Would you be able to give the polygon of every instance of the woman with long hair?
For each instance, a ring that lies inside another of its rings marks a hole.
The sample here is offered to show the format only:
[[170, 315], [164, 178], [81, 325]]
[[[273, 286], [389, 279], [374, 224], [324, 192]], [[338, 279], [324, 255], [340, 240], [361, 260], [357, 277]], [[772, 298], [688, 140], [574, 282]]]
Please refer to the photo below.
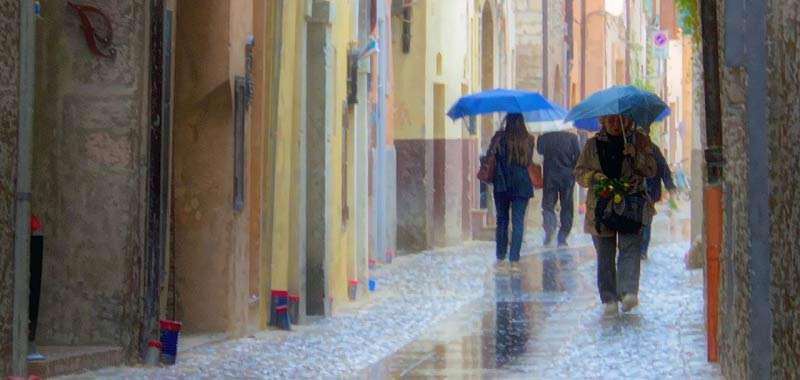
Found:
[[[507, 265], [505, 260], [508, 255], [511, 271], [519, 271], [519, 264], [520, 254], [525, 227], [525, 219], [526, 211], [529, 201], [533, 196], [533, 186], [528, 173], [528, 167], [532, 162], [533, 153], [535, 148], [535, 139], [527, 130], [522, 114], [516, 113], [510, 113], [504, 119], [503, 126], [494, 136], [490, 145], [489, 154], [494, 154], [496, 162], [493, 184], [493, 192], [496, 211], [496, 256], [499, 268], [504, 270]], [[513, 227], [509, 252], [509, 238], [508, 233], [509, 221]]]

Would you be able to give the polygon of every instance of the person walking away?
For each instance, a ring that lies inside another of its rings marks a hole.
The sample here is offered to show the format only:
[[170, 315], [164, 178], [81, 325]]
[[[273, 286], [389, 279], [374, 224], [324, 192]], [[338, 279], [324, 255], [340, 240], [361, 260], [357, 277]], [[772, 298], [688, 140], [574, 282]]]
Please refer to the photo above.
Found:
[[[533, 186], [528, 173], [528, 167], [532, 162], [532, 158], [535, 147], [535, 138], [528, 133], [522, 114], [517, 113], [509, 113], [504, 120], [503, 127], [493, 137], [489, 149], [489, 154], [494, 154], [496, 162], [493, 184], [493, 190], [496, 212], [496, 257], [498, 261], [498, 269], [504, 270], [507, 265], [505, 261], [507, 255], [510, 263], [511, 270], [517, 273], [520, 269], [518, 264], [522, 244], [526, 211], [529, 201], [533, 196]], [[509, 248], [509, 221], [512, 226], [511, 242]]]
[[[556, 229], [560, 221], [558, 232], [558, 246], [562, 247], [567, 245], [567, 239], [572, 229], [574, 210], [573, 198], [575, 181], [573, 173], [580, 153], [580, 149], [577, 135], [566, 131], [546, 132], [538, 138], [537, 145], [537, 150], [543, 157], [543, 173], [544, 185], [542, 199], [542, 211], [545, 234], [544, 241], [544, 246], [552, 246]], [[556, 219], [555, 207], [557, 202], [560, 203], [560, 219]]]
[[[672, 173], [659, 147], [653, 144], [653, 151], [657, 166], [657, 174], [653, 177], [647, 178], [646, 183], [648, 195], [654, 204], [660, 202], [662, 197], [662, 181], [664, 186], [671, 194], [675, 194], [676, 188], [672, 178]], [[644, 225], [642, 232], [642, 237], [641, 260], [647, 260], [648, 256], [648, 251], [651, 238], [651, 223]]]
[[[654, 212], [653, 206], [646, 193], [645, 179], [656, 175], [656, 165], [651, 142], [647, 136], [635, 130], [634, 121], [619, 115], [601, 117], [602, 130], [588, 140], [582, 151], [575, 169], [575, 176], [579, 185], [587, 189], [587, 209], [584, 228], [585, 232], [591, 234], [597, 255], [597, 280], [600, 297], [605, 307], [605, 314], [609, 316], [618, 313], [618, 301], [623, 301], [623, 311], [628, 311], [638, 305], [641, 245], [642, 241], [641, 226], [633, 232], [620, 232], [607, 226], [602, 212], [600, 221], [596, 213], [600, 199], [592, 187], [599, 183], [607, 183], [609, 179], [625, 181], [627, 194], [640, 195], [644, 202], [641, 215], [642, 224], [648, 224]], [[626, 206], [623, 201], [619, 205]]]

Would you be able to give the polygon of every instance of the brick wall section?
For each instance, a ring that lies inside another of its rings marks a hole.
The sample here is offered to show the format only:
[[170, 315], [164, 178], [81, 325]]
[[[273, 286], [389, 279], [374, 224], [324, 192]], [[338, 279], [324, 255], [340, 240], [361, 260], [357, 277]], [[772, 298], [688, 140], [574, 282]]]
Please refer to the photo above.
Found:
[[767, 26], [768, 46], [767, 68], [769, 73], [768, 90], [769, 95], [768, 108], [771, 197], [771, 251], [772, 271], [771, 302], [773, 314], [773, 340], [772, 379], [788, 379], [797, 376], [800, 365], [800, 175], [800, 107], [797, 102], [800, 97], [800, 39], [798, 35], [800, 31], [800, 0], [771, 0], [768, 4]]
[[0, 56], [0, 243], [0, 304], [0, 376], [10, 372], [12, 339], [13, 299], [13, 274], [14, 202], [16, 169], [18, 113], [19, 43], [19, 1], [3, 1], [0, 5], [0, 51], [4, 52]]

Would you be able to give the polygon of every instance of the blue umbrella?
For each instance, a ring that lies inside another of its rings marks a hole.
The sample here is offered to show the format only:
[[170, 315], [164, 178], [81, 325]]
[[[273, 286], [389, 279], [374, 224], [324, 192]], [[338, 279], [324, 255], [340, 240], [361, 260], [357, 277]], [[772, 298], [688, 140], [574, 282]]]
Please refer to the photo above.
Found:
[[[592, 132], [596, 132], [600, 130], [600, 124], [599, 117], [594, 118], [582, 119], [573, 121], [572, 125], [576, 128]], [[668, 106], [657, 118], [656, 116], [655, 122], [659, 122], [662, 121], [671, 114], [671, 112]], [[649, 131], [649, 125], [642, 127], [645, 131]]]
[[525, 115], [528, 122], [538, 121], [561, 120], [566, 114], [566, 110], [552, 103], [538, 93], [525, 91], [502, 89], [494, 89], [461, 97], [450, 109], [447, 114], [453, 120], [463, 117], [497, 112], [516, 113], [521, 113]]
[[577, 105], [567, 114], [565, 121], [573, 121], [575, 126], [582, 129], [593, 130], [600, 129], [596, 119], [602, 116], [615, 115], [623, 115], [633, 119], [636, 124], [643, 127], [648, 126], [658, 119], [666, 111], [668, 116], [668, 107], [658, 96], [632, 86], [616, 86], [596, 92]]

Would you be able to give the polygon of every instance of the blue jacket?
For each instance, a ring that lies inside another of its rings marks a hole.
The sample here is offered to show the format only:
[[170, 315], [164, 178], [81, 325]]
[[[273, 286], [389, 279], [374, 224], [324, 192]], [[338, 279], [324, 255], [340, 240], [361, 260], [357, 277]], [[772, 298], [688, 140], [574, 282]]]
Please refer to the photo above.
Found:
[[[493, 183], [493, 190], [495, 194], [502, 194], [514, 198], [529, 198], [533, 197], [533, 187], [529, 176], [527, 167], [509, 162], [508, 157], [508, 152], [504, 132], [500, 131], [494, 135], [490, 148], [495, 150], [496, 159], [495, 176]], [[535, 148], [535, 140], [531, 139], [530, 160], [532, 160], [533, 152]]]
[[653, 202], [660, 202], [662, 195], [662, 182], [668, 191], [674, 190], [676, 187], [673, 181], [671, 171], [663, 155], [657, 146], [654, 145], [654, 154], [657, 165], [657, 174], [653, 177], [647, 178], [646, 182], [647, 190]]

